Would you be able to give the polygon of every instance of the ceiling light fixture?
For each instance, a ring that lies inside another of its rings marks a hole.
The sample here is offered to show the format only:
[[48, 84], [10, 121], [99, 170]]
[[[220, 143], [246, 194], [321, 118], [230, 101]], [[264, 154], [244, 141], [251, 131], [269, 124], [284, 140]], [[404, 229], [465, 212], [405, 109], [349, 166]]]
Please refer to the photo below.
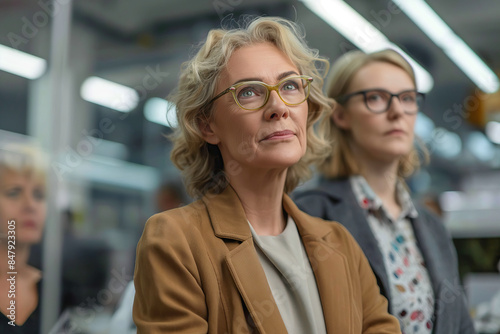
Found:
[[491, 121], [486, 124], [485, 132], [490, 141], [496, 144], [500, 144], [500, 122], [492, 121]]
[[26, 53], [20, 51], [0, 44], [0, 69], [10, 73], [30, 79], [36, 79], [42, 76], [45, 72], [47, 65], [46, 60], [36, 56]]
[[139, 95], [135, 90], [126, 86], [118, 84], [114, 82], [93, 76], [88, 78], [83, 82], [80, 93], [82, 98], [87, 101], [123, 112], [130, 112], [139, 104]]
[[148, 121], [152, 122], [172, 128], [177, 127], [176, 108], [175, 104], [171, 102], [161, 98], [153, 97], [146, 102], [144, 106], [144, 116]]
[[387, 37], [383, 34], [351, 7], [342, 0], [302, 0], [304, 5], [340, 33], [363, 52], [370, 53], [390, 48], [401, 54], [412, 66], [415, 72], [417, 85], [419, 91], [428, 92], [432, 89], [434, 82], [432, 76], [422, 67], [396, 45], [387, 39]]
[[498, 77], [461, 38], [456, 35], [452, 30], [426, 2], [422, 0], [393, 0], [398, 6], [435, 44], [441, 48], [444, 52], [481, 90], [487, 93], [495, 93], [500, 87], [500, 83]]

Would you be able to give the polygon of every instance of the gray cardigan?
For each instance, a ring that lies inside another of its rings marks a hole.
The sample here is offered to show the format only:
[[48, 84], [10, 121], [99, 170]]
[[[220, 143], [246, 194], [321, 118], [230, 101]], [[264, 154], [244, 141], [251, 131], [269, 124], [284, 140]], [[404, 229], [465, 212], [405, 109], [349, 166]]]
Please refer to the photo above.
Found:
[[[434, 334], [464, 334], [475, 333], [472, 322], [467, 309], [464, 293], [459, 281], [458, 266], [456, 252], [450, 237], [444, 226], [438, 218], [423, 208], [417, 207], [418, 217], [411, 220], [417, 242], [427, 267], [432, 283], [435, 296], [435, 319]], [[382, 255], [369, 225], [364, 211], [358, 204], [348, 179], [337, 179], [335, 180], [322, 180], [318, 188], [294, 194], [294, 198], [298, 207], [308, 214], [332, 221], [338, 221], [347, 228], [362, 248], [376, 276], [381, 292], [390, 302], [391, 298], [388, 279]]]

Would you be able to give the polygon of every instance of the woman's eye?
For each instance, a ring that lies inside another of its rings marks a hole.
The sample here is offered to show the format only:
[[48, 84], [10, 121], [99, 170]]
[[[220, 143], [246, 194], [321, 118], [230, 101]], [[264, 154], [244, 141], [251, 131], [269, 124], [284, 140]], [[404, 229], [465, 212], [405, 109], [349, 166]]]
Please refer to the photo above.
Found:
[[294, 90], [299, 88], [297, 87], [299, 87], [297, 83], [290, 81], [292, 82], [287, 82], [282, 86], [282, 90]]
[[250, 90], [245, 90], [247, 91], [243, 91], [239, 94], [240, 96], [241, 97], [251, 97], [255, 95], [255, 92], [254, 92]]
[[410, 95], [403, 96], [403, 101], [408, 102], [415, 102], [416, 98], [415, 97]]
[[46, 196], [45, 197], [45, 192], [42, 190], [40, 189], [38, 189], [33, 192], [33, 195], [35, 199], [40, 201], [44, 200]]
[[382, 99], [382, 96], [379, 94], [369, 94], [367, 98], [371, 101], [378, 101]]
[[259, 87], [254, 85], [255, 86], [250, 86], [242, 87], [240, 91], [238, 92], [237, 97], [245, 99], [246, 98], [251, 98], [256, 97], [262, 95], [262, 93], [263, 89]]
[[12, 188], [14, 189], [10, 189], [6, 191], [6, 196], [10, 198], [14, 198], [18, 196], [21, 192], [22, 191], [18, 188]]

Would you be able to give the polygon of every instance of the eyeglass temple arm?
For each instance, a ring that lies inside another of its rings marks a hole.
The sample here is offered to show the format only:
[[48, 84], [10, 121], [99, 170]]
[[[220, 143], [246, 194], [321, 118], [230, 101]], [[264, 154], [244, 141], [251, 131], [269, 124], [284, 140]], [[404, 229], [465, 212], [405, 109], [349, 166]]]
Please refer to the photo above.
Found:
[[347, 95], [342, 95], [335, 98], [336, 101], [340, 104], [344, 104], [349, 98], [353, 96], [353, 94], [349, 94]]
[[206, 105], [209, 105], [222, 96], [226, 94], [233, 89], [235, 88], [232, 87], [230, 87], [220, 93], [209, 101]]

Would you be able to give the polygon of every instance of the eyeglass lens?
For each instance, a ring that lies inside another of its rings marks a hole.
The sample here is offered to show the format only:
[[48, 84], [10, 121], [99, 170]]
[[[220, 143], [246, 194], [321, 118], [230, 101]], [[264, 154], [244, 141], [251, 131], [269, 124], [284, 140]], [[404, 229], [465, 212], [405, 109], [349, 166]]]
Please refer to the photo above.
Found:
[[[389, 107], [392, 100], [392, 96], [389, 92], [373, 90], [365, 93], [365, 99], [366, 105], [371, 111], [376, 112], [382, 112], [387, 111]], [[423, 95], [415, 91], [406, 91], [408, 92], [403, 92], [397, 95], [400, 103], [404, 111], [411, 113], [415, 113], [418, 112], [422, 105], [423, 101]]]
[[[244, 83], [236, 88], [233, 95], [237, 98], [238, 102], [243, 108], [250, 109], [257, 109], [263, 106], [267, 101], [269, 93], [269, 89], [265, 85], [255, 82], [251, 83]], [[278, 91], [277, 89], [279, 95], [284, 102], [291, 105], [298, 104], [304, 101], [308, 95], [309, 85], [309, 81], [301, 78], [288, 78], [279, 84]]]

